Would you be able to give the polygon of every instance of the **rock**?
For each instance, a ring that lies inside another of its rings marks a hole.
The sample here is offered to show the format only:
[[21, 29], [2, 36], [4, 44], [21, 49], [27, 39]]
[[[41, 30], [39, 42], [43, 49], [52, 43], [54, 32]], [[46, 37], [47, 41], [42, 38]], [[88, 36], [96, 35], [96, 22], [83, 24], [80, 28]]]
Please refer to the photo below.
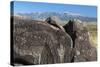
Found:
[[[28, 60], [27, 62], [30, 64], [50, 64], [57, 63], [70, 62], [71, 58], [72, 58], [71, 55], [72, 47], [73, 45], [71, 37], [65, 32], [58, 28], [57, 30], [54, 25], [52, 28], [51, 25], [48, 23], [42, 21], [38, 21], [23, 19], [14, 18], [13, 25], [13, 48], [14, 56], [13, 54], [14, 58], [12, 59], [17, 60], [17, 59], [26, 60], [24, 61]], [[23, 63], [26, 65], [27, 65], [27, 63]], [[15, 63], [14, 61], [13, 64]]]
[[63, 26], [65, 30], [71, 37], [73, 41], [73, 50], [72, 54], [73, 52], [73, 57], [72, 62], [76, 62], [91, 61], [96, 61], [97, 59], [97, 53], [96, 48], [91, 46], [92, 45], [89, 39], [89, 32], [87, 28], [86, 29], [86, 25], [79, 20], [71, 20], [64, 26]]
[[62, 30], [65, 31], [63, 27], [57, 23], [61, 23], [61, 20], [56, 16], [50, 16], [52, 17], [48, 17], [45, 21], [46, 22], [53, 26]]

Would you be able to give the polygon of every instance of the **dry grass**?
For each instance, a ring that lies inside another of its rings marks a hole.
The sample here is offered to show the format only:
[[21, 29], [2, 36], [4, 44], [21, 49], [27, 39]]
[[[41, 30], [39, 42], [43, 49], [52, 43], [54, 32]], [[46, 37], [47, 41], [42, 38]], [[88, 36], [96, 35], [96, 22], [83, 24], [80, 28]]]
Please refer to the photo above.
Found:
[[88, 24], [87, 27], [90, 33], [90, 42], [94, 44], [91, 46], [97, 47], [97, 24]]

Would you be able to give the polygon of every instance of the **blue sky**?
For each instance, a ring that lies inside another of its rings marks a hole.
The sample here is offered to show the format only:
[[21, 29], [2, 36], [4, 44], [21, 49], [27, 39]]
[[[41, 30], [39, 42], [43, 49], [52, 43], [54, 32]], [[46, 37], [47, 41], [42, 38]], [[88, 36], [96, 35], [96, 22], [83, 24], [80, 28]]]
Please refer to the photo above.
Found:
[[78, 5], [64, 4], [57, 4], [47, 3], [33, 2], [28, 2], [18, 1], [14, 1], [14, 12], [15, 14], [20, 13], [26, 13], [39, 12], [67, 12], [75, 14], [79, 14], [84, 16], [93, 17], [97, 17], [97, 7], [96, 6], [92, 6]]

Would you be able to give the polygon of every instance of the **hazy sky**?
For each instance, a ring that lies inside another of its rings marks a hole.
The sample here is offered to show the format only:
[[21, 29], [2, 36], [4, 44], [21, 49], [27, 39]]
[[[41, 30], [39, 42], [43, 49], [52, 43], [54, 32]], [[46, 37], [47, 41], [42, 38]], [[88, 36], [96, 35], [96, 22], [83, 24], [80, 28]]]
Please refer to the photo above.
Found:
[[15, 15], [17, 13], [26, 13], [39, 12], [67, 12], [75, 14], [79, 14], [84, 16], [93, 17], [97, 17], [97, 7], [95, 6], [91, 6], [77, 5], [63, 4], [58, 4], [46, 3], [32, 2], [28, 2], [18, 1], [14, 1], [14, 11]]

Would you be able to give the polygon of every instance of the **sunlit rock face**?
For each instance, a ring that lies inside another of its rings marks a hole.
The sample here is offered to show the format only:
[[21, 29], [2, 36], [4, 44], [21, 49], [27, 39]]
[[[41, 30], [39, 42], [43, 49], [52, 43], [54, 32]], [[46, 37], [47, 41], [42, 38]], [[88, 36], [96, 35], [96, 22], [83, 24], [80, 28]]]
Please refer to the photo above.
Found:
[[53, 27], [58, 28], [64, 31], [65, 31], [64, 28], [60, 25], [58, 24], [62, 22], [61, 21], [57, 16], [50, 16], [52, 17], [48, 17], [45, 21], [46, 22], [52, 26], [55, 26]]
[[95, 47], [92, 47], [92, 44], [89, 39], [89, 33], [87, 27], [86, 29], [86, 25], [79, 20], [71, 20], [64, 26], [63, 26], [65, 30], [71, 37], [73, 41], [73, 57], [72, 62], [76, 62], [89, 61], [96, 61], [97, 59], [97, 52]]
[[[72, 57], [71, 55], [72, 49], [72, 45], [73, 45], [71, 37], [64, 31], [62, 29], [58, 28], [56, 30], [56, 26], [54, 26], [50, 24], [43, 21], [39, 21], [29, 20], [25, 19], [13, 18], [14, 19], [13, 24], [13, 50], [14, 54], [13, 52], [14, 59], [13, 57], [14, 62], [12, 63], [16, 63], [14, 65], [22, 64], [25, 65], [42, 64], [51, 64], [56, 63], [71, 62]], [[19, 58], [21, 61], [23, 62], [19, 62]]]

